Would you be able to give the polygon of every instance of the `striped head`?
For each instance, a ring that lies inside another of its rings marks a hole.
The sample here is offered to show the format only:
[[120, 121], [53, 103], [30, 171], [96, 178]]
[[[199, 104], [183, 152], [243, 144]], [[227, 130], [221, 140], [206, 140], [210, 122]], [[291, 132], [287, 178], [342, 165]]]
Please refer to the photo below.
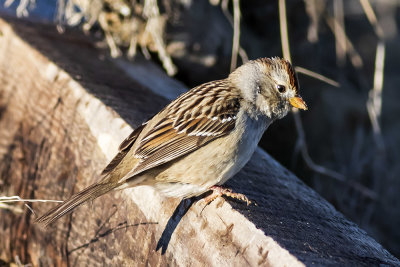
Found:
[[307, 106], [298, 93], [299, 89], [298, 81], [294, 70], [291, 64], [286, 60], [275, 57], [276, 58], [262, 58], [248, 62], [243, 65], [230, 74], [229, 78], [235, 87], [240, 88], [243, 97], [247, 103], [249, 112], [256, 110], [256, 115], [263, 115], [268, 117], [273, 120], [282, 118], [287, 114], [292, 106], [298, 108], [306, 110]]

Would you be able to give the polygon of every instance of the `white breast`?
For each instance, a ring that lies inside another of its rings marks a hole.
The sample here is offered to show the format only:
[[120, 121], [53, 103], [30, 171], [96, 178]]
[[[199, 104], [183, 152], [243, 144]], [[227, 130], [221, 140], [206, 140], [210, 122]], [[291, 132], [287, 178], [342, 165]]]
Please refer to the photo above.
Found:
[[225, 182], [241, 170], [250, 159], [258, 145], [259, 142], [263, 134], [271, 122], [267, 118], [263, 117], [256, 118], [252, 118], [245, 114], [244, 114], [241, 121], [238, 121], [237, 128], [237, 132], [232, 135], [233, 138], [236, 134], [235, 139], [240, 141], [235, 144], [236, 148], [234, 153], [232, 166], [227, 166], [226, 171], [222, 173], [218, 184], [222, 184]]

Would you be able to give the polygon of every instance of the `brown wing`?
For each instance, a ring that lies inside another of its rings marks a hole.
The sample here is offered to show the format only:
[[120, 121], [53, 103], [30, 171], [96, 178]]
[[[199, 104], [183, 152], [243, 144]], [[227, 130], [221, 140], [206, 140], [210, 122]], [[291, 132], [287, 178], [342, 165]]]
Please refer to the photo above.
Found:
[[147, 123], [145, 123], [135, 129], [120, 145], [119, 147], [119, 151], [117, 154], [105, 168], [102, 172], [101, 175], [105, 175], [107, 174], [115, 168], [122, 160], [128, 152], [144, 128], [146, 124]]
[[120, 180], [119, 183], [139, 173], [178, 158], [186, 154], [194, 151], [203, 146], [209, 142], [226, 135], [234, 129], [236, 122], [236, 117], [240, 107], [240, 98], [238, 94], [232, 90], [228, 90], [228, 85], [225, 80], [221, 80], [204, 84], [195, 88], [183, 95], [166, 107], [167, 113], [165, 117], [161, 120], [138, 141], [140, 142], [135, 152], [135, 156], [141, 160], [139, 164]]

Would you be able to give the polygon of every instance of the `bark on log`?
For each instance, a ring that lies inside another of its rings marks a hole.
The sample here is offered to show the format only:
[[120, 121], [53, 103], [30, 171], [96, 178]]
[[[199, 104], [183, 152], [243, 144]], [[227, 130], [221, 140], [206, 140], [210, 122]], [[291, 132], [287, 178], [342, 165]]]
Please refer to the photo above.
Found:
[[[245, 169], [227, 183], [228, 186], [256, 201], [259, 206], [249, 206], [230, 200], [218, 199], [203, 210], [202, 202], [194, 203], [187, 212], [180, 200], [163, 198], [151, 188], [145, 187], [124, 190], [101, 197], [91, 204], [82, 206], [44, 231], [32, 223], [34, 216], [29, 210], [21, 215], [9, 210], [0, 209], [0, 259], [8, 263], [18, 256], [22, 262], [37, 265], [112, 265], [116, 266], [155, 265], [273, 266], [332, 265], [346, 266], [387, 264], [400, 266], [400, 262], [363, 231], [339, 213], [327, 202], [259, 148]], [[52, 26], [0, 19], [0, 195], [13, 195], [33, 199], [64, 199], [96, 180], [103, 167], [114, 155], [120, 142], [139, 124], [166, 104], [168, 100], [155, 92], [171, 97], [184, 88], [161, 74], [148, 63], [135, 63], [129, 73], [137, 79], [132, 79], [105, 56], [95, 49], [91, 41], [77, 33], [71, 32], [59, 35]], [[33, 203], [35, 212], [42, 213], [55, 204], [49, 203]], [[117, 64], [126, 66], [122, 60]]]

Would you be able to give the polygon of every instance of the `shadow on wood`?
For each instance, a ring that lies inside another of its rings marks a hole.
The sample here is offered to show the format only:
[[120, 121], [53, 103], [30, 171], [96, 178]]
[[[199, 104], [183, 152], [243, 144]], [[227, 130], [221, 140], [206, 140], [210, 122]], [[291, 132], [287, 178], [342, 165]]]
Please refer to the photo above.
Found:
[[160, 248], [163, 255], [166, 251], [172, 235], [176, 228], [179, 223], [195, 201], [197, 201], [192, 198], [190, 199], [185, 199], [181, 201], [175, 210], [173, 214], [169, 219], [167, 224], [158, 242], [156, 248], [157, 252]]

